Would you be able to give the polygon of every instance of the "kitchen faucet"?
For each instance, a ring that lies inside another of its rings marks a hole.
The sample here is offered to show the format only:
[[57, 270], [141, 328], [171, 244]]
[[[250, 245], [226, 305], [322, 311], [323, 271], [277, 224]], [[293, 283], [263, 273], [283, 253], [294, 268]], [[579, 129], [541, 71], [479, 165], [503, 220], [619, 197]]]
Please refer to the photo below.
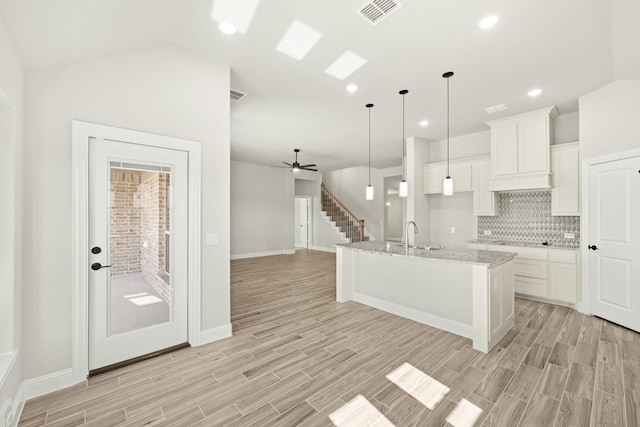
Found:
[[[405, 251], [405, 255], [408, 255], [409, 245], [409, 235], [408, 233], [409, 227], [412, 223], [414, 227], [414, 234], [418, 234], [418, 228], [417, 224], [413, 221], [409, 221], [406, 226], [406, 232]], [[414, 242], [415, 244], [415, 240], [414, 238]]]

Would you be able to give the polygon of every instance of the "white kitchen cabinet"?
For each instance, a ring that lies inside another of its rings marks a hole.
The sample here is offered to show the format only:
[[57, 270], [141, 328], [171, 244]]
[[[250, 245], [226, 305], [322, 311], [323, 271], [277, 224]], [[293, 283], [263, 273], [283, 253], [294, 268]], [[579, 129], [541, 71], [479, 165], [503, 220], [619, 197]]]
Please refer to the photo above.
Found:
[[518, 254], [514, 260], [514, 287], [517, 294], [523, 296], [566, 305], [573, 307], [577, 303], [580, 278], [580, 258], [578, 250], [502, 245], [496, 245], [480, 243], [468, 243], [467, 246], [472, 249], [483, 249], [501, 252], [514, 252]]
[[558, 115], [556, 107], [548, 107], [540, 110], [487, 122], [491, 129], [491, 174], [489, 180], [489, 190], [494, 191], [523, 190], [529, 189], [550, 188], [551, 165], [550, 158], [550, 146], [552, 142], [552, 129], [553, 121]]
[[553, 300], [559, 301], [572, 304], [576, 304], [577, 298], [578, 280], [579, 274], [578, 253], [575, 251], [553, 250], [549, 250], [549, 280], [548, 285], [549, 289], [549, 293], [548, 297]]
[[[454, 193], [459, 192], [465, 192], [472, 191], [472, 167], [473, 159], [464, 159], [450, 162], [449, 171], [449, 176], [453, 179]], [[447, 175], [447, 162], [424, 164], [424, 194], [442, 194], [443, 180]]]
[[579, 142], [551, 146], [551, 151], [552, 173], [552, 188], [551, 192], [552, 204], [552, 216], [580, 216], [580, 167]]
[[498, 194], [489, 190], [489, 179], [491, 166], [489, 156], [475, 161], [473, 165], [473, 176], [472, 180], [473, 188], [473, 216], [494, 216], [499, 214], [498, 198]]

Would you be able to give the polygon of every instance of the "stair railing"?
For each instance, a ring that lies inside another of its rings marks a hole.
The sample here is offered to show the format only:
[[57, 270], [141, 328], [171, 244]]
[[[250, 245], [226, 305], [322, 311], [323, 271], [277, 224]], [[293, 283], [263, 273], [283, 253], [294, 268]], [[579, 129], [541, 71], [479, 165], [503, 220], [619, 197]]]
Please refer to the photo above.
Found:
[[[322, 183], [321, 188], [324, 196], [328, 197], [346, 214], [349, 220], [358, 224], [358, 233], [359, 241], [364, 241], [364, 237], [365, 235], [364, 231], [365, 227], [365, 220], [357, 218], [337, 197], [330, 192], [324, 183]], [[348, 238], [352, 239], [353, 236], [346, 235]]]

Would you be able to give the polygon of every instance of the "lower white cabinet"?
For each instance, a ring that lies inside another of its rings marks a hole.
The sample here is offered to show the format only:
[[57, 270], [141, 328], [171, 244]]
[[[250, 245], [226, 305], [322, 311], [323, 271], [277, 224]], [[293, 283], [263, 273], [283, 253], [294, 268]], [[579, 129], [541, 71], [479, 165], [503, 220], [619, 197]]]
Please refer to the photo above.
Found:
[[573, 304], [577, 302], [577, 294], [579, 271], [578, 253], [574, 251], [549, 250], [549, 298], [555, 300]]
[[578, 251], [572, 250], [537, 248], [516, 246], [496, 245], [477, 243], [468, 243], [467, 246], [471, 249], [489, 250], [501, 252], [514, 252], [519, 254], [514, 260], [514, 287], [517, 294], [561, 303], [573, 306], [577, 302], [578, 288], [580, 281], [580, 259]]

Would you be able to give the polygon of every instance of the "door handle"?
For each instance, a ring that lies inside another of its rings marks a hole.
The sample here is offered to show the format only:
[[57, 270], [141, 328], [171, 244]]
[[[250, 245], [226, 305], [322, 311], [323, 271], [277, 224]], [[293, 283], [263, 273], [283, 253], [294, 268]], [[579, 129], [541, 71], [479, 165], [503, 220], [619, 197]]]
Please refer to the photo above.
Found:
[[99, 263], [94, 263], [91, 265], [91, 269], [95, 271], [100, 270], [102, 268], [103, 268], [112, 267], [109, 265], [104, 266]]
[[596, 245], [588, 245], [588, 249], [592, 250], [596, 250], [598, 249]]

